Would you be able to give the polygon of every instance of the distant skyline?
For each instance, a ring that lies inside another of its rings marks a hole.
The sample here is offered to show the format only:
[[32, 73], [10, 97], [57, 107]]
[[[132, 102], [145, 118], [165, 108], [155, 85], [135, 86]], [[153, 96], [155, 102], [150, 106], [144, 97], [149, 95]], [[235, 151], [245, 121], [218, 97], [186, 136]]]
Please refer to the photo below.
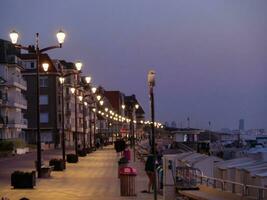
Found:
[[58, 49], [49, 54], [54, 59], [64, 59], [68, 61], [82, 60], [85, 67], [83, 71], [93, 76], [93, 82], [97, 85], [101, 85], [108, 90], [120, 90], [127, 95], [136, 94], [149, 118], [149, 100], [146, 80], [148, 70], [154, 69], [156, 73], [155, 101], [156, 105], [156, 119], [162, 122], [175, 120], [179, 128], [179, 121], [186, 125], [186, 120], [189, 116], [191, 127], [207, 128], [209, 120], [214, 129], [228, 128], [237, 129], [239, 119], [244, 119], [246, 128], [267, 128], [267, 0], [226, 0], [222, 1], [206, 0], [136, 0], [132, 1], [122, 0], [111, 1], [107, 0], [77, 0], [73, 1], [63, 0], [23, 0], [2, 0], [0, 4], [0, 38], [9, 40], [9, 31], [16, 29], [21, 35], [19, 42], [26, 45], [34, 43], [34, 33], [39, 31], [41, 44], [48, 45], [56, 43], [55, 32], [61, 28], [68, 34], [62, 49]]

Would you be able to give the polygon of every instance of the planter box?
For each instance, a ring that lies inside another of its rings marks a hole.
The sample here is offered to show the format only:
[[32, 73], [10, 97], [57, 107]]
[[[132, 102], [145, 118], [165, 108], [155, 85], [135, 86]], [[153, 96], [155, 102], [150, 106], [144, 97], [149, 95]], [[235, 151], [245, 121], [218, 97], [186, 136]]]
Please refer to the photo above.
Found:
[[96, 151], [96, 147], [92, 147], [92, 151]]
[[34, 188], [34, 187], [36, 184], [36, 178], [35, 171], [29, 172], [16, 171], [11, 174], [11, 186], [13, 186], [15, 188]]
[[78, 156], [74, 154], [67, 154], [67, 162], [70, 163], [77, 163], [78, 161]]
[[61, 159], [51, 159], [49, 163], [50, 166], [53, 166], [53, 170], [56, 171], [63, 171], [65, 168], [65, 164], [63, 160]]
[[47, 178], [51, 177], [51, 172], [53, 171], [53, 167], [51, 166], [42, 166], [41, 169], [41, 178]]
[[29, 148], [27, 147], [23, 148], [17, 148], [15, 152], [17, 153], [15, 154], [22, 155], [20, 154], [25, 154], [29, 152]]
[[86, 149], [81, 149], [83, 150], [78, 150], [78, 155], [81, 157], [85, 157], [87, 154]]
[[93, 149], [92, 151], [92, 148], [88, 148], [90, 147], [86, 148], [85, 150], [87, 154], [92, 153]]

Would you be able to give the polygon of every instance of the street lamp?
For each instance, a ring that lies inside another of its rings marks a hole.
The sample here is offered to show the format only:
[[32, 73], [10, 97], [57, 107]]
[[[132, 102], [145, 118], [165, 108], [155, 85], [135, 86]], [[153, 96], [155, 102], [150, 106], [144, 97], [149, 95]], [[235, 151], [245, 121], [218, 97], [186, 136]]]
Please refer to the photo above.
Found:
[[81, 69], [83, 65], [81, 61], [77, 61], [75, 64], [76, 69], [79, 71], [81, 71]]
[[47, 72], [49, 67], [49, 64], [47, 63], [43, 63], [42, 66], [44, 71]]
[[85, 80], [88, 85], [90, 83], [92, 78], [90, 76], [86, 76], [88, 77], [85, 77]]
[[[156, 177], [156, 167], [155, 162], [157, 157], [156, 153], [155, 144], [155, 121], [154, 104], [154, 94], [153, 89], [155, 85], [155, 71], [151, 70], [148, 73], [148, 79], [149, 93], [150, 97], [151, 115], [151, 122], [152, 120], [151, 127], [151, 148], [154, 159], [154, 177]], [[153, 186], [154, 196], [154, 200], [157, 200], [157, 180], [158, 179], [154, 178]]]
[[62, 153], [62, 158], [64, 165], [64, 169], [66, 166], [66, 158], [65, 153], [66, 155], [65, 146], [65, 130], [64, 113], [64, 86], [65, 78], [63, 77], [59, 77], [59, 81], [61, 85], [61, 115], [62, 113], [61, 120], [61, 126], [62, 128], [61, 133], [61, 137]]
[[95, 87], [91, 88], [93, 94], [96, 93], [97, 89], [98, 88]]
[[98, 101], [100, 101], [102, 97], [100, 95], [96, 95], [98, 96], [96, 97]]
[[[56, 34], [58, 41], [59, 44], [54, 46], [50, 46], [45, 48], [40, 49], [39, 46], [39, 33], [36, 33], [35, 37], [36, 41], [35, 50], [34, 52], [36, 57], [36, 114], [37, 114], [36, 118], [37, 138], [37, 168], [38, 178], [41, 178], [42, 175], [41, 170], [41, 145], [40, 126], [40, 117], [39, 92], [40, 94], [39, 82], [40, 58], [41, 54], [47, 51], [57, 48], [61, 48], [65, 38], [65, 33], [61, 30]], [[9, 35], [12, 43], [17, 48], [27, 50], [31, 50], [31, 48], [23, 46], [17, 43], [19, 36], [19, 35], [16, 31], [12, 31]], [[48, 70], [49, 64], [45, 63], [41, 66], [43, 66], [43, 70], [46, 72]]]
[[74, 101], [75, 107], [75, 130], [74, 139], [75, 153], [77, 157], [78, 155], [78, 127], [77, 110], [77, 93], [79, 78], [79, 74], [82, 68], [82, 62], [78, 61], [75, 64], [76, 69], [78, 72], [74, 75], [76, 75], [75, 77], [75, 81], [74, 88], [71, 88], [71, 92], [74, 94], [75, 102]]

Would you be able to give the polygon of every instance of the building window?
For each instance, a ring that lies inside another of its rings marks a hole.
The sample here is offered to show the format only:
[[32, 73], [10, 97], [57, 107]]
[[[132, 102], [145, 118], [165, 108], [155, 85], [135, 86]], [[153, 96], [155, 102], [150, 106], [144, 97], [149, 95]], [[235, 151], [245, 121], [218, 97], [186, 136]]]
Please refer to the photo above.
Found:
[[48, 105], [48, 95], [40, 95], [39, 100], [40, 105]]
[[40, 88], [41, 87], [48, 87], [48, 77], [46, 76], [41, 76], [39, 79]]
[[58, 122], [61, 123], [61, 114], [59, 114], [58, 117]]
[[58, 96], [58, 103], [60, 106], [61, 102], [61, 96]]
[[34, 62], [31, 62], [30, 65], [31, 69], [34, 69], [35, 67]]
[[40, 113], [40, 123], [48, 123], [49, 119], [48, 113], [46, 112], [44, 113]]

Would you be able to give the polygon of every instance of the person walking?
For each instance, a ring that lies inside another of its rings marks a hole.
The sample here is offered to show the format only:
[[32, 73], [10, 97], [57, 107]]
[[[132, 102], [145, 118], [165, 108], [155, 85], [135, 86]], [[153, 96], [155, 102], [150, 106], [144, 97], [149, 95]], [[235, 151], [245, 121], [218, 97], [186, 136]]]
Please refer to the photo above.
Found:
[[96, 148], [98, 149], [100, 146], [100, 138], [98, 136], [96, 139]]
[[154, 157], [153, 154], [149, 154], [146, 161], [145, 166], [145, 170], [149, 180], [148, 183], [148, 185], [147, 190], [143, 190], [142, 193], [151, 193], [151, 189], [153, 189], [153, 184], [155, 177], [154, 169], [155, 163]]

